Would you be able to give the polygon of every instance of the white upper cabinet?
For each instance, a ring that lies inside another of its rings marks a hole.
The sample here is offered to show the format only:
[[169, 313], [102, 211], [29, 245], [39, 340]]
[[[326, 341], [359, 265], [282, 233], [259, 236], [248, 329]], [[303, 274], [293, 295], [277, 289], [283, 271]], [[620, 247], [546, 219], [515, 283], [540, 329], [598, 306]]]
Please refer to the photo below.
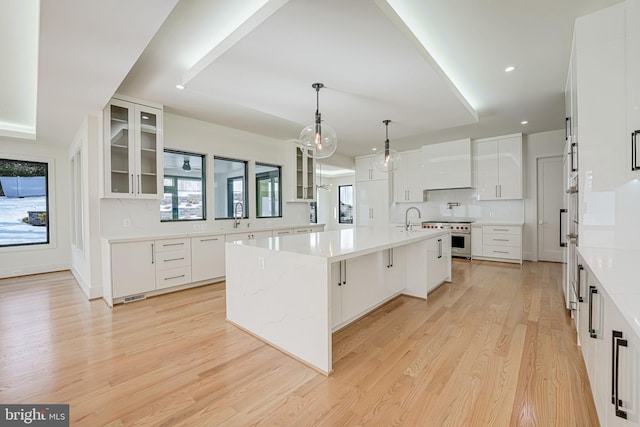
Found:
[[468, 138], [460, 140], [427, 145], [423, 146], [422, 149], [424, 182], [423, 189], [429, 190], [463, 188], [473, 187], [472, 172], [471, 140]]
[[307, 155], [307, 151], [293, 141], [287, 149], [287, 155], [286, 172], [287, 180], [286, 185], [287, 189], [287, 202], [308, 202], [315, 201], [316, 197], [315, 184], [315, 160]]
[[488, 139], [477, 140], [477, 184], [478, 196], [480, 200], [522, 199], [523, 195], [522, 141], [522, 134], [518, 134]]
[[[356, 174], [356, 181], [388, 180], [388, 176], [386, 173], [378, 171], [373, 165], [373, 160], [374, 156], [366, 156], [362, 157], [355, 158]], [[399, 166], [402, 167], [402, 164]]]
[[640, 162], [638, 146], [640, 134], [640, 29], [638, 23], [640, 19], [640, 0], [628, 0], [626, 4], [627, 8], [626, 25], [626, 82], [627, 86], [626, 91], [626, 117], [627, 125], [625, 154], [629, 164], [623, 166], [628, 172], [627, 176], [629, 180], [640, 178]]
[[401, 161], [397, 170], [393, 171], [392, 180], [393, 178], [393, 192], [394, 202], [398, 203], [409, 202], [423, 202], [423, 196], [424, 170], [423, 163], [423, 159], [421, 150], [401, 152]]
[[162, 197], [163, 161], [163, 114], [161, 109], [138, 104], [113, 98], [104, 111], [104, 141], [105, 181], [104, 196], [110, 198], [139, 198], [158, 199]]
[[[577, 112], [580, 117], [579, 137], [575, 138], [578, 143], [578, 164], [579, 182], [581, 186], [589, 184], [593, 191], [604, 191], [615, 188], [626, 181], [631, 169], [630, 146], [630, 132], [627, 138], [626, 126], [625, 101], [627, 96], [625, 78], [626, 73], [625, 56], [625, 2], [582, 17], [576, 20], [575, 31], [575, 48], [574, 57], [576, 61]], [[637, 49], [629, 53], [629, 60], [638, 54]], [[626, 29], [630, 30], [638, 23], [633, 23]], [[632, 77], [631, 81], [638, 79], [637, 75]]]

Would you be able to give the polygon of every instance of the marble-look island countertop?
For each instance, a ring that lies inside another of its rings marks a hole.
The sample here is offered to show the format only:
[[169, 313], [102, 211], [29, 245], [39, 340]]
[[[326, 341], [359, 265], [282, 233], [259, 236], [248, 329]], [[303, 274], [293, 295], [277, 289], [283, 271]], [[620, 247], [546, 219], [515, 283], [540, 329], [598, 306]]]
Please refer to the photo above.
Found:
[[590, 269], [618, 309], [633, 329], [636, 334], [640, 339], [640, 288], [637, 277], [638, 264], [640, 260], [640, 251], [630, 250], [577, 247], [578, 251]]
[[356, 228], [336, 230], [308, 234], [280, 237], [269, 237], [237, 241], [233, 244], [255, 247], [277, 251], [289, 252], [325, 258], [330, 262], [334, 262], [408, 244], [436, 236], [449, 234], [449, 230], [435, 230], [417, 229], [409, 231], [395, 227], [356, 227]]

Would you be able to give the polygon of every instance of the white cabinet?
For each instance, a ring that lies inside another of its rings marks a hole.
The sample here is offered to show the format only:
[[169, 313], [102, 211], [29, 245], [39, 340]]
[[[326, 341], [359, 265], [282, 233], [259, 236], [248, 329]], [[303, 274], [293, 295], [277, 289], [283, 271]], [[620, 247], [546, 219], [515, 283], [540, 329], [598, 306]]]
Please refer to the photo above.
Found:
[[405, 287], [407, 271], [406, 252], [406, 246], [391, 248], [383, 252], [384, 263], [386, 267], [384, 280], [385, 282], [385, 297], [390, 297], [402, 291]]
[[421, 150], [401, 152], [401, 163], [398, 169], [392, 172], [394, 202], [398, 203], [409, 202], [423, 202], [423, 185], [424, 181], [423, 174], [424, 170]]
[[[607, 401], [606, 423], [600, 424], [610, 426], [640, 426], [640, 341], [632, 328], [624, 318], [609, 296], [605, 292], [604, 297], [605, 310], [603, 350], [604, 364], [599, 359], [597, 368], [608, 375], [600, 391]], [[618, 405], [615, 404], [614, 396], [617, 397]]]
[[481, 140], [477, 140], [477, 183], [478, 199], [483, 200], [522, 199], [523, 195], [522, 141], [521, 134]]
[[385, 271], [385, 262], [383, 252], [377, 252], [372, 254], [362, 256], [346, 260], [345, 268], [343, 272], [343, 282], [341, 286], [342, 308], [342, 321], [347, 322], [359, 317], [384, 299], [386, 284], [384, 283]]
[[626, 52], [625, 56], [626, 62], [626, 121], [627, 125], [626, 129], [625, 148], [627, 163], [620, 166], [628, 171], [628, 179], [631, 180], [640, 178], [640, 154], [638, 146], [640, 135], [640, 95], [640, 57], [638, 53], [640, 50], [640, 28], [638, 25], [640, 18], [640, 0], [627, 0], [626, 5]]
[[191, 282], [191, 246], [189, 238], [176, 238], [172, 239], [156, 240], [155, 243], [156, 289], [162, 289], [185, 284]]
[[192, 281], [196, 282], [199, 281], [215, 279], [224, 277], [225, 273], [225, 258], [224, 251], [225, 235], [208, 235], [208, 236], [191, 237], [191, 255]]
[[387, 180], [388, 178], [387, 174], [383, 172], [379, 171], [373, 166], [373, 162], [374, 156], [366, 156], [362, 157], [357, 157], [355, 160], [356, 173], [355, 176], [357, 181]]
[[231, 242], [241, 240], [250, 240], [258, 238], [268, 237], [272, 237], [272, 231], [268, 230], [266, 231], [250, 231], [242, 232], [227, 234], [225, 237], [227, 242]]
[[290, 142], [287, 151], [286, 175], [287, 201], [292, 202], [306, 202], [315, 201], [316, 197], [315, 180], [315, 160], [307, 155], [307, 151], [294, 142]]
[[379, 180], [377, 181], [366, 181], [356, 182], [356, 220], [357, 226], [388, 225], [389, 219], [389, 189], [387, 180]]
[[430, 190], [462, 188], [468, 188], [473, 186], [472, 177], [472, 169], [471, 142], [469, 138], [461, 140], [433, 144], [422, 146], [422, 153], [424, 168], [424, 182], [423, 189]]
[[112, 198], [141, 198], [158, 199], [162, 197], [163, 189], [162, 183], [163, 175], [163, 114], [161, 109], [151, 107], [113, 98], [104, 111], [104, 161], [105, 165], [104, 172], [105, 183], [104, 196]]
[[477, 224], [472, 226], [471, 245], [472, 257], [475, 259], [481, 259], [506, 262], [513, 262], [522, 263], [522, 226], [517, 225], [483, 225]]
[[471, 230], [471, 254], [472, 258], [483, 257], [483, 229], [481, 225], [472, 225]]
[[631, 325], [623, 316], [607, 291], [598, 281], [587, 264], [580, 260], [584, 267], [580, 275], [580, 282], [584, 284], [581, 291], [583, 301], [579, 303], [578, 332], [583, 355], [600, 424], [604, 426], [636, 426], [640, 424], [640, 340]]
[[[631, 166], [631, 158], [625, 156], [630, 150], [630, 134], [626, 130], [626, 116], [625, 105], [627, 98], [625, 79], [626, 70], [625, 57], [625, 2], [576, 19], [575, 31], [576, 35], [577, 96], [577, 110], [580, 116], [578, 159], [581, 185], [588, 183], [593, 191], [606, 191], [626, 182]], [[629, 60], [637, 55], [637, 48], [628, 52]], [[632, 22], [627, 29], [632, 31], [637, 22]], [[636, 74], [629, 81], [638, 79]], [[633, 67], [633, 61], [628, 67]]]
[[110, 245], [111, 268], [111, 278], [112, 296], [114, 299], [132, 295], [144, 293], [155, 289], [155, 245], [154, 241], [141, 241], [139, 242], [132, 242], [114, 243]]
[[427, 291], [430, 292], [444, 282], [449, 277], [450, 249], [451, 240], [449, 236], [440, 236], [427, 240]]

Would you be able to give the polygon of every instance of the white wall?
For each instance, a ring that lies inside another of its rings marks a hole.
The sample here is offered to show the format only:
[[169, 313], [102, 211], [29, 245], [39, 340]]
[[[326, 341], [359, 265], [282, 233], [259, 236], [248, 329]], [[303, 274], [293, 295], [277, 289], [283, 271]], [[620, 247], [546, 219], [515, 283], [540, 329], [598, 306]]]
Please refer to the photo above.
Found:
[[[537, 195], [537, 162], [539, 158], [558, 156], [563, 156], [564, 140], [564, 129], [526, 135], [523, 140], [524, 180], [524, 215], [525, 223], [523, 233], [523, 259], [528, 260], [537, 261], [538, 257], [537, 208], [538, 210]], [[563, 184], [558, 183], [559, 187]]]
[[[326, 184], [330, 185], [329, 190], [317, 189], [318, 211], [318, 223], [325, 223], [325, 230], [331, 230], [347, 228], [352, 228], [355, 224], [340, 224], [338, 216], [339, 209], [338, 192], [339, 186], [344, 185], [353, 185], [354, 199], [355, 202], [355, 174], [347, 176], [331, 178], [322, 177], [322, 185]], [[355, 218], [355, 207], [353, 212]]]
[[[83, 236], [82, 242], [76, 245], [71, 241], [71, 271], [85, 294], [90, 299], [102, 297], [101, 279], [102, 275], [102, 250], [100, 242], [100, 186], [102, 182], [102, 169], [101, 140], [100, 135], [102, 131], [101, 118], [95, 115], [85, 117], [85, 118], [68, 150], [68, 162], [80, 150], [82, 161], [82, 189], [81, 193]], [[69, 206], [70, 213], [74, 207]]]
[[70, 232], [68, 215], [69, 199], [69, 165], [66, 148], [54, 147], [43, 144], [25, 141], [17, 142], [5, 140], [0, 140], [0, 158], [29, 160], [49, 163], [49, 207], [50, 245], [40, 245], [0, 248], [0, 278], [69, 269], [70, 265], [70, 243], [69, 236]]
[[[157, 236], [209, 230], [232, 229], [233, 220], [214, 220], [214, 191], [213, 156], [218, 156], [249, 161], [249, 177], [254, 176], [255, 161], [286, 167], [286, 142], [259, 135], [241, 131], [165, 112], [164, 121], [165, 148], [198, 153], [207, 155], [206, 163], [207, 189], [206, 201], [207, 221], [159, 223], [159, 200], [100, 199], [101, 236], [106, 237], [133, 236]], [[255, 181], [249, 179], [249, 219], [243, 220], [240, 227], [277, 226], [287, 224], [300, 225], [309, 223], [309, 203], [287, 203], [283, 201], [283, 218], [255, 219]], [[283, 194], [286, 195], [288, 182], [283, 168]], [[131, 226], [125, 227], [125, 220], [129, 221]]]

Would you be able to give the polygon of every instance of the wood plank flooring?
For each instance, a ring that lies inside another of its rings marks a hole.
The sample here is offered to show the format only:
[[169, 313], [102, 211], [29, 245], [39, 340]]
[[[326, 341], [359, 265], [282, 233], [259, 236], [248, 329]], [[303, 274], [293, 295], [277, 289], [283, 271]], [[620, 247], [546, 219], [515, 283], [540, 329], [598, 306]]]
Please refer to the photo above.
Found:
[[69, 403], [73, 426], [385, 426], [598, 426], [585, 368], [575, 338], [575, 329], [565, 310], [561, 288], [561, 265], [549, 263], [509, 264], [453, 260], [453, 283], [442, 285], [425, 301], [401, 296], [334, 335], [334, 374], [327, 378], [225, 322], [225, 295], [223, 282], [109, 309], [102, 301], [87, 301], [68, 272], [0, 280], [0, 403]]

